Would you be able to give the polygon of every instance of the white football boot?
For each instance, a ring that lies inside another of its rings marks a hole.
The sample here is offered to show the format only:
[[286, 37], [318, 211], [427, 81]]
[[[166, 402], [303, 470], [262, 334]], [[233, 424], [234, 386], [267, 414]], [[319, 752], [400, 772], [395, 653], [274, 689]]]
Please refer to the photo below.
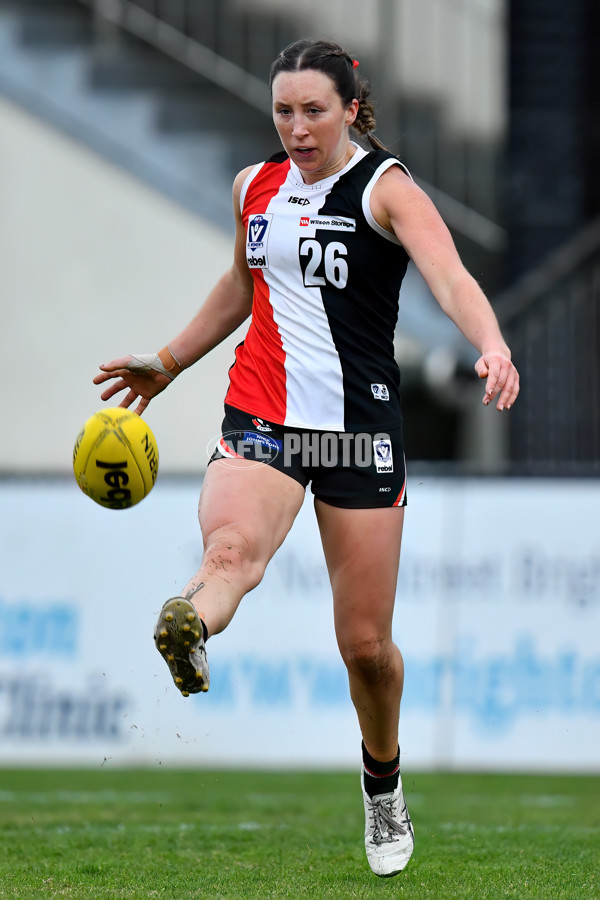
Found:
[[167, 663], [175, 683], [182, 695], [187, 697], [191, 693], [206, 692], [209, 688], [209, 668], [207, 660], [202, 624], [192, 603], [188, 600], [180, 596], [169, 599], [164, 605], [159, 615], [154, 634], [154, 640], [157, 648]]
[[396, 875], [406, 867], [414, 848], [414, 833], [411, 820], [403, 796], [402, 783], [400, 775], [397, 788], [392, 792], [369, 797], [364, 786], [364, 766], [361, 775], [361, 782], [365, 811], [365, 847], [368, 862], [373, 872], [380, 877], [391, 877]]

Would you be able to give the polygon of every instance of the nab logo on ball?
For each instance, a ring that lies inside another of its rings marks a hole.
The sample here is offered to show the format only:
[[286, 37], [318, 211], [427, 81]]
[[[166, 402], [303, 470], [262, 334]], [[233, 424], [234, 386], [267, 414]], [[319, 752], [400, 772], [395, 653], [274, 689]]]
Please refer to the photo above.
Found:
[[149, 493], [155, 483], [158, 471], [158, 451], [155, 438], [149, 426], [133, 412], [120, 408], [110, 408], [95, 414], [87, 420], [77, 437], [73, 453], [73, 469], [78, 484], [82, 491], [98, 504], [111, 509], [124, 509], [136, 505]]

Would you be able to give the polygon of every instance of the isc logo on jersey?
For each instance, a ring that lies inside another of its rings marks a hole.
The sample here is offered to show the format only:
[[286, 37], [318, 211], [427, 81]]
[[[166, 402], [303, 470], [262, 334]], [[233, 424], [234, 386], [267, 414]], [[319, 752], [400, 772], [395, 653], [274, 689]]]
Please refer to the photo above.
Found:
[[247, 263], [250, 268], [268, 268], [268, 240], [273, 214], [257, 214], [249, 216], [247, 232]]
[[377, 473], [393, 473], [393, 456], [391, 442], [386, 439], [373, 440], [374, 456]]

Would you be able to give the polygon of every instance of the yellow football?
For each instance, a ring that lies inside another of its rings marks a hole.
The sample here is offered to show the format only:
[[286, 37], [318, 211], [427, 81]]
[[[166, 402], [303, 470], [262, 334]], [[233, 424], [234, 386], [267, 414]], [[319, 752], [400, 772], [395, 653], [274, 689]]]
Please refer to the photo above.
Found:
[[156, 441], [152, 431], [142, 418], [129, 410], [117, 407], [103, 410], [96, 413], [85, 422], [76, 439], [73, 454], [73, 470], [80, 489], [99, 505], [111, 509], [124, 509], [136, 505], [149, 493], [156, 481], [159, 457]]

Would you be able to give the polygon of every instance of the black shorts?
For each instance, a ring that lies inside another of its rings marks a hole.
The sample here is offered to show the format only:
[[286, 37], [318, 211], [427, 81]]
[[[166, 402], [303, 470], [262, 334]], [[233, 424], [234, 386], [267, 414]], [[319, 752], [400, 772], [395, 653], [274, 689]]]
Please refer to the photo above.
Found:
[[359, 432], [334, 432], [288, 427], [273, 423], [226, 405], [222, 429], [222, 436], [210, 460], [242, 458], [261, 464], [268, 464], [299, 482], [305, 488], [310, 482], [312, 492], [317, 498], [334, 506], [346, 508], [370, 508], [401, 507], [406, 505], [406, 469], [401, 425], [390, 429]]

